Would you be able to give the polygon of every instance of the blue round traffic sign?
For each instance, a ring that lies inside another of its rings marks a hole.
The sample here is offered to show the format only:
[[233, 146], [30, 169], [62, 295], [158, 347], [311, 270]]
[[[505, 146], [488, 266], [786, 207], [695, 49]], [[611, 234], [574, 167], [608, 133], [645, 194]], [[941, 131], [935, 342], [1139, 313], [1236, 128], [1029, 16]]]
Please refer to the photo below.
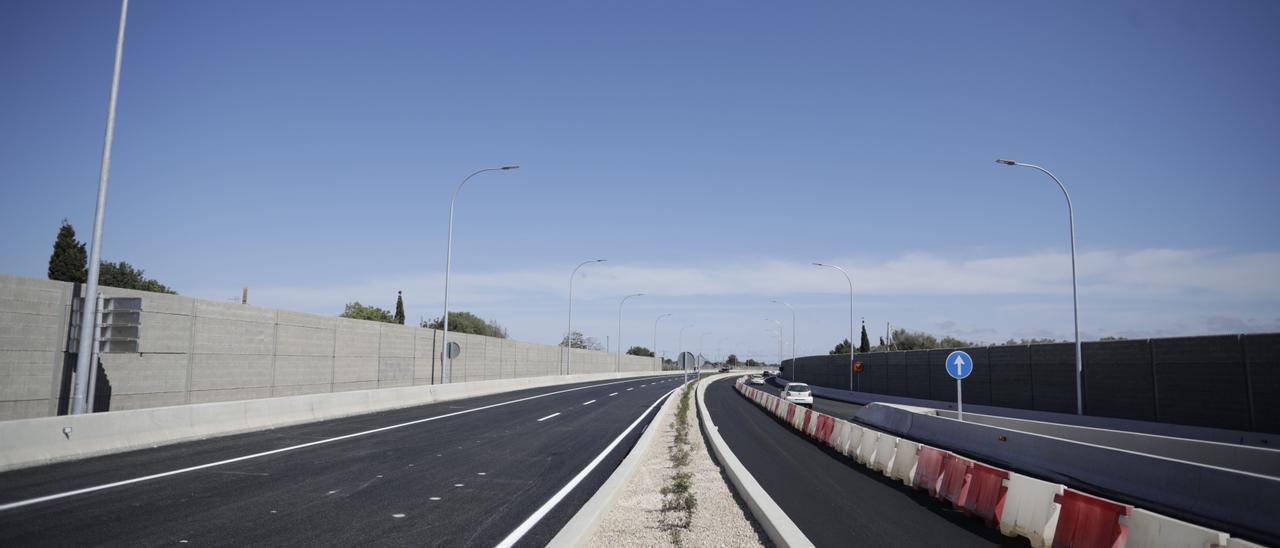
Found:
[[954, 351], [948, 355], [945, 363], [945, 367], [949, 375], [958, 380], [962, 380], [971, 374], [974, 366], [972, 358], [965, 351]]

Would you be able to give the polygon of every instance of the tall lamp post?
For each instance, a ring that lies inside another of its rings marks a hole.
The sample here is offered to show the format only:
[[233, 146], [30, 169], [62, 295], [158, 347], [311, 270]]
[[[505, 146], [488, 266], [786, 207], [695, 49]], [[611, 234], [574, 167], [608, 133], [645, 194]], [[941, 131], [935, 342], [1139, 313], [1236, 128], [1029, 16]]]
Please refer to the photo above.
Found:
[[995, 161], [1001, 165], [1028, 167], [1038, 170], [1049, 176], [1058, 186], [1061, 190], [1067, 203], [1070, 237], [1071, 253], [1072, 288], [1073, 292], [1073, 315], [1075, 342], [1077, 414], [1083, 416], [1082, 379], [1082, 359], [1081, 344], [1079, 332], [1077, 287], [1076, 270], [1076, 240], [1074, 226], [1074, 217], [1072, 203], [1067, 188], [1053, 173], [1038, 165], [1023, 163], [1005, 159], [999, 159]]
[[620, 372], [623, 349], [622, 334], [622, 312], [623, 306], [627, 300], [633, 297], [644, 296], [644, 293], [637, 293], [623, 297], [620, 302], [618, 316], [618, 341], [616, 365], [616, 371]]
[[585, 261], [577, 265], [571, 274], [569, 282], [569, 291], [568, 295], [569, 299], [568, 314], [568, 329], [566, 333], [566, 341], [567, 345], [564, 350], [565, 358], [562, 374], [568, 375], [570, 371], [571, 354], [573, 349], [572, 344], [572, 317], [573, 295], [573, 284], [577, 271], [584, 266], [588, 264], [606, 262], [606, 259], [598, 259]]
[[[846, 270], [838, 266], [815, 262], [813, 264], [817, 266], [833, 268], [841, 272], [845, 277], [849, 287], [850, 310], [849, 315], [850, 335], [849, 339], [850, 345], [850, 361], [849, 365], [850, 377], [850, 391], [854, 390], [854, 379], [855, 374], [852, 368], [854, 336], [853, 292], [853, 288], [851, 278]], [[858, 388], [860, 391], [860, 376], [858, 382]]]
[[443, 351], [443, 371], [447, 373], [447, 382], [452, 382], [452, 359], [450, 355], [448, 338], [449, 330], [449, 308], [448, 304], [449, 292], [449, 284], [451, 268], [452, 242], [454, 211], [458, 194], [471, 178], [482, 173], [493, 171], [507, 171], [520, 168], [515, 165], [509, 165], [493, 168], [485, 168], [472, 173], [462, 180], [452, 195], [449, 214], [448, 237], [447, 245], [446, 268], [444, 283], [444, 311], [442, 323], [443, 327], [442, 343]]
[[793, 373], [798, 376], [798, 364], [796, 356], [796, 318], [795, 309], [788, 303], [784, 301], [774, 299], [769, 302], [785, 305], [791, 312], [792, 316], [793, 337], [791, 341]]
[[671, 313], [660, 314], [656, 319], [655, 318], [653, 336], [653, 351], [655, 360], [658, 361], [658, 366], [657, 371], [662, 371], [662, 364], [661, 359], [658, 354], [657, 336], [658, 332], [658, 324], [663, 318], [671, 316]]
[[93, 232], [91, 242], [87, 278], [82, 295], [81, 317], [77, 352], [75, 376], [71, 405], [71, 414], [81, 414], [91, 411], [88, 407], [91, 370], [91, 359], [94, 353], [94, 335], [100, 264], [100, 253], [114, 131], [116, 110], [128, 7], [128, 0], [122, 0], [118, 30], [103, 152], [101, 163]]

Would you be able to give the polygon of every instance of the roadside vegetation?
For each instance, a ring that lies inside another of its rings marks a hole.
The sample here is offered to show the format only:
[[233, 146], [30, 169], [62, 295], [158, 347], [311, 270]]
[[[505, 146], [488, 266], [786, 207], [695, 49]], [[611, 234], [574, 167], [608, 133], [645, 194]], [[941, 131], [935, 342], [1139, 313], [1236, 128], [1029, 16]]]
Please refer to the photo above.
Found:
[[689, 438], [689, 415], [691, 408], [690, 397], [698, 381], [694, 380], [681, 390], [673, 425], [674, 431], [673, 443], [669, 448], [669, 459], [672, 465], [673, 473], [668, 482], [660, 491], [663, 496], [661, 525], [670, 535], [671, 543], [675, 546], [682, 546], [682, 535], [691, 525], [698, 501], [692, 491], [692, 474], [685, 469], [689, 464], [691, 452], [693, 448]]

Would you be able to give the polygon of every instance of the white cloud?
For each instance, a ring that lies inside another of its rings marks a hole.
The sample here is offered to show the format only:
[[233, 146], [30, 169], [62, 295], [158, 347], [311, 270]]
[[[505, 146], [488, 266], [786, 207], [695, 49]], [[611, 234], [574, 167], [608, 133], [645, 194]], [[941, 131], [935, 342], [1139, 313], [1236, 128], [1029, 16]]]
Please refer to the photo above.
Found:
[[[820, 258], [847, 268], [853, 277], [857, 308], [883, 311], [894, 323], [990, 341], [1016, 336], [1068, 336], [1070, 324], [1070, 257], [1064, 253], [1037, 253], [997, 257], [959, 258], [926, 253], [908, 253], [892, 258]], [[1280, 311], [1280, 252], [1236, 253], [1213, 250], [1150, 249], [1133, 251], [1092, 251], [1079, 255], [1082, 330], [1087, 334], [1149, 333], [1158, 334], [1275, 328]], [[809, 330], [829, 330], [832, 339], [848, 326], [843, 301], [821, 296], [845, 297], [848, 288], [840, 273], [803, 263], [763, 258], [708, 262], [690, 266], [613, 263], [585, 266], [575, 284], [575, 300], [582, 308], [582, 326], [602, 335], [617, 323], [606, 314], [620, 296], [641, 291], [670, 304], [676, 298], [694, 309], [712, 299], [723, 314], [714, 321], [764, 336], [757, 310], [746, 320], [736, 320], [735, 306], [751, 309], [777, 295], [808, 301], [806, 316], [826, 322]], [[501, 272], [455, 272], [450, 280], [452, 308], [489, 312], [520, 337], [546, 342], [561, 333], [569, 267], [543, 265]], [[397, 289], [405, 292], [410, 318], [439, 316], [443, 289], [443, 274], [388, 276], [328, 287], [253, 287], [250, 301], [263, 306], [335, 314], [350, 300], [390, 307]], [[978, 302], [960, 317], [939, 302]], [[239, 293], [225, 288], [195, 294], [213, 296]], [[636, 299], [626, 306], [646, 307], [645, 299]]]

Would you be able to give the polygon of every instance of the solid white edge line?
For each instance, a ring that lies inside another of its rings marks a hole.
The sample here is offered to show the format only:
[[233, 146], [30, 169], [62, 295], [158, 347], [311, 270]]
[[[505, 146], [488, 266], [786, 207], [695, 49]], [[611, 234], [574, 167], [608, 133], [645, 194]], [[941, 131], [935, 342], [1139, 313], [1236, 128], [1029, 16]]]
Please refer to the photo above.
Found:
[[537, 422], [541, 422], [547, 420], [556, 416], [560, 415], [560, 412], [557, 412], [550, 415], [541, 418], [537, 420]]
[[505, 538], [497, 544], [497, 548], [507, 548], [513, 546], [583, 480], [610, 452], [661, 402], [675, 391], [674, 389], [659, 397], [596, 457], [543, 505], [523, 522]]
[[376, 433], [450, 417], [574, 391], [635, 381], [635, 378], [561, 390], [454, 412], [378, 428], [276, 449], [199, 465], [70, 491], [2, 504], [0, 504], [0, 512], [36, 504], [142, 482], [252, 459]]

